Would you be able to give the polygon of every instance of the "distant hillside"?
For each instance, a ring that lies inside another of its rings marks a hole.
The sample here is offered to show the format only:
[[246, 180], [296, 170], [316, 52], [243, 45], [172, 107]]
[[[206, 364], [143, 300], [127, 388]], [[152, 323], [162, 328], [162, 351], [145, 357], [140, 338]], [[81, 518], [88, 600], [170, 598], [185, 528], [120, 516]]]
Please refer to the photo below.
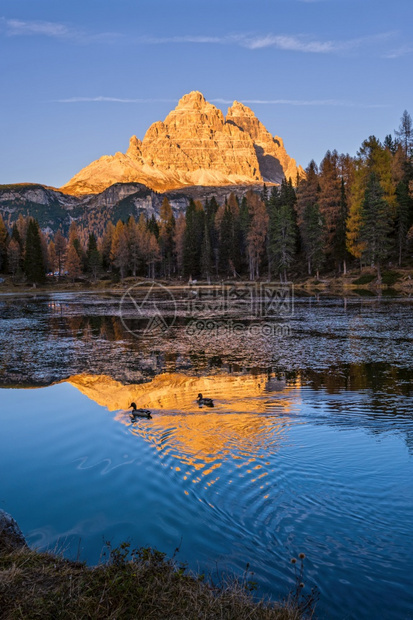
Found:
[[[6, 224], [11, 227], [21, 214], [25, 216], [29, 215], [37, 219], [42, 229], [56, 232], [60, 227], [66, 234], [73, 219], [99, 236], [109, 220], [115, 223], [120, 219], [126, 221], [132, 214], [137, 220], [142, 212], [149, 218], [153, 215], [158, 216], [164, 196], [168, 198], [175, 215], [185, 210], [191, 198], [203, 201], [214, 196], [220, 204], [232, 193], [241, 196], [252, 186], [196, 187], [187, 187], [183, 190], [176, 190], [163, 193], [156, 192], [142, 184], [136, 183], [118, 183], [109, 187], [97, 195], [86, 195], [79, 197], [66, 194], [61, 191], [35, 184], [0, 185], [0, 212]], [[263, 184], [257, 184], [255, 189], [260, 190]]]

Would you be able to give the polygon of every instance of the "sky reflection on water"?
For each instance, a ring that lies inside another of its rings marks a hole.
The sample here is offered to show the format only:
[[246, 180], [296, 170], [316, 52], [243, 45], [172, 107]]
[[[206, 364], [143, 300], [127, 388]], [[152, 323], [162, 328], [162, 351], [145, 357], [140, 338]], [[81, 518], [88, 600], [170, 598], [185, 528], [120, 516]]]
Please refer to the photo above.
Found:
[[[319, 586], [321, 593], [320, 616], [335, 618], [408, 617], [413, 611], [409, 580], [413, 570], [411, 530], [413, 519], [413, 442], [411, 332], [413, 317], [407, 302], [380, 305], [356, 303], [344, 307], [340, 300], [299, 307], [291, 322], [295, 325], [287, 345], [237, 339], [227, 343], [187, 338], [181, 324], [169, 338], [129, 338], [115, 314], [106, 314], [114, 303], [110, 298], [84, 304], [77, 295], [53, 302], [49, 299], [2, 302], [0, 310], [2, 346], [0, 369], [2, 385], [16, 387], [0, 390], [0, 470], [9, 472], [0, 481], [0, 507], [14, 514], [31, 544], [46, 547], [63, 546], [69, 556], [97, 562], [105, 539], [116, 544], [129, 537], [134, 546], [153, 545], [171, 554], [181, 544], [180, 558], [201, 571], [234, 570], [241, 574], [249, 561], [262, 593], [282, 597], [294, 581], [289, 558], [303, 550], [307, 555], [306, 584]], [[153, 419], [132, 423], [126, 410], [131, 401], [153, 410]], [[198, 409], [195, 399], [199, 391], [216, 399], [214, 410]], [[16, 389], [53, 380], [62, 382], [38, 389]]]

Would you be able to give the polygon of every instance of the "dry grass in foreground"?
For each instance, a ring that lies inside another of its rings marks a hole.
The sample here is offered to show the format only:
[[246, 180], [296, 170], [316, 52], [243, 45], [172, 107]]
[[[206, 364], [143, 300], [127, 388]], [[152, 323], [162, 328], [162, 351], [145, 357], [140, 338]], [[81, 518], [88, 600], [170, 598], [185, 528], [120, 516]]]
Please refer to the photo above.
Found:
[[117, 549], [110, 551], [110, 560], [106, 564], [91, 568], [82, 563], [69, 561], [53, 554], [41, 553], [26, 548], [0, 553], [0, 618], [8, 620], [21, 619], [56, 619], [147, 620], [295, 620], [313, 616], [314, 597], [302, 597], [298, 583], [296, 590], [284, 604], [277, 604], [266, 601], [257, 602], [253, 601], [248, 581], [233, 579], [225, 585], [213, 586], [205, 582], [202, 576], [189, 575], [185, 567], [165, 558], [165, 555], [155, 550], [143, 548], [129, 554], [129, 544], [125, 543]]

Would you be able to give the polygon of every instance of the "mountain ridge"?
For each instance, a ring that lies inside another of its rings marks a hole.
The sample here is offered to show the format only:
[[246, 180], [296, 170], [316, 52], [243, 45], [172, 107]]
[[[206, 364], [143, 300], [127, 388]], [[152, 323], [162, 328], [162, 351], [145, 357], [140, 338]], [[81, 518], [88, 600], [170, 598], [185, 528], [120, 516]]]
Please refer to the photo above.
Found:
[[115, 183], [98, 194], [76, 195], [65, 194], [61, 190], [34, 183], [24, 183], [0, 185], [0, 214], [10, 229], [21, 213], [24, 217], [31, 216], [37, 219], [42, 229], [55, 233], [60, 227], [66, 235], [73, 220], [91, 230], [98, 236], [102, 234], [109, 219], [114, 223], [119, 219], [126, 221], [131, 215], [137, 220], [142, 212], [149, 218], [153, 215], [158, 219], [164, 196], [168, 199], [175, 216], [185, 211], [191, 199], [203, 202], [214, 197], [221, 204], [233, 193], [240, 199], [247, 190], [262, 191], [262, 184], [252, 185], [208, 186], [190, 186], [165, 192], [157, 192], [140, 183]]
[[153, 190], [161, 192], [193, 186], [210, 186], [243, 185], [262, 183], [280, 183], [282, 179], [302, 175], [303, 171], [288, 154], [280, 137], [271, 135], [250, 108], [237, 101], [229, 108], [226, 117], [198, 91], [191, 91], [180, 99], [175, 109], [170, 111], [164, 120], [154, 122], [148, 129], [142, 141], [133, 135], [130, 139], [126, 153], [117, 152], [113, 155], [104, 155], [81, 170], [59, 189], [66, 194], [80, 195], [100, 193], [112, 184], [134, 182], [141, 183]]

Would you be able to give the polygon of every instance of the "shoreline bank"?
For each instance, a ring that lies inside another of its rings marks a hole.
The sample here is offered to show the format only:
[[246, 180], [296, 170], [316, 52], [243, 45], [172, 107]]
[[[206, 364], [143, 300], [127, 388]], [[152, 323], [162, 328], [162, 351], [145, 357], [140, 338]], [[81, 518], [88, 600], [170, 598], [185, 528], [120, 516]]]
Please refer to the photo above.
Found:
[[314, 276], [303, 278], [296, 278], [284, 283], [274, 279], [270, 281], [266, 278], [255, 281], [240, 279], [218, 279], [209, 283], [205, 280], [184, 281], [177, 279], [168, 280], [161, 278], [153, 280], [139, 277], [129, 277], [117, 282], [108, 279], [93, 281], [83, 279], [73, 282], [64, 279], [49, 281], [34, 286], [23, 282], [15, 282], [9, 277], [0, 283], [0, 296], [27, 294], [44, 294], [58, 292], [77, 292], [95, 294], [122, 294], [130, 287], [138, 284], [143, 287], [147, 283], [148, 287], [154, 282], [172, 290], [178, 290], [191, 286], [207, 289], [225, 284], [238, 286], [255, 284], [262, 285], [269, 283], [284, 286], [293, 286], [296, 293], [309, 294], [331, 294], [340, 296], [357, 295], [359, 291], [369, 292], [373, 295], [385, 294], [389, 291], [405, 295], [413, 294], [413, 269], [400, 269], [382, 272], [382, 281], [378, 282], [376, 273], [372, 270], [352, 271], [345, 276], [323, 276], [317, 280]]
[[303, 596], [299, 582], [285, 601], [255, 600], [252, 594], [254, 586], [245, 574], [242, 578], [232, 577], [217, 585], [207, 581], [203, 574], [197, 575], [188, 571], [185, 565], [154, 549], [146, 548], [131, 550], [129, 543], [123, 543], [115, 550], [108, 545], [108, 556], [104, 563], [89, 568], [84, 562], [67, 560], [55, 553], [35, 551], [29, 548], [17, 523], [9, 514], [0, 510], [0, 614], [2, 618], [79, 618], [99, 619], [104, 618], [135, 618], [157, 620], [192, 620], [198, 618], [229, 620], [297, 620], [313, 616], [317, 595]]

